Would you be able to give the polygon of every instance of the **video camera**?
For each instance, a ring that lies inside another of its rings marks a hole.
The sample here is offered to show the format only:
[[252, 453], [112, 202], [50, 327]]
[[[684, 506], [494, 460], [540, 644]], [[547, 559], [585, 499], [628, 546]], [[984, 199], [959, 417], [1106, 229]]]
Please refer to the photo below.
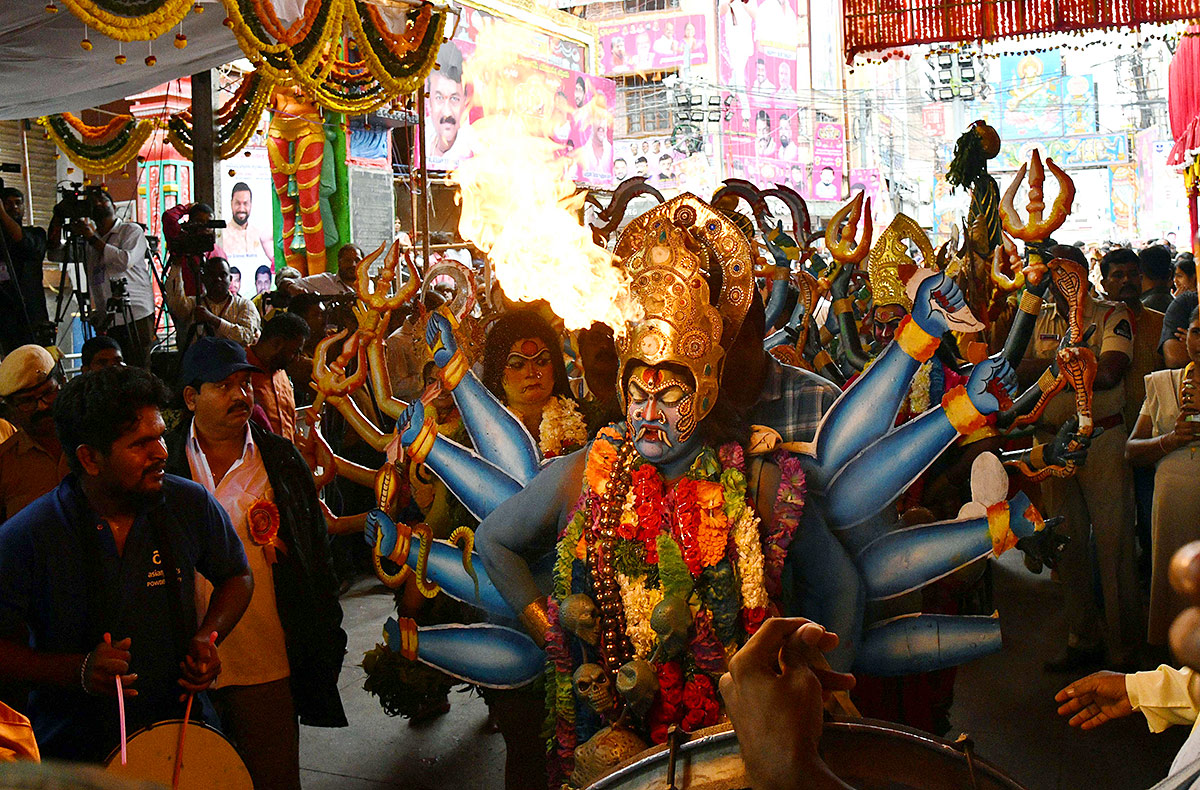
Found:
[[173, 254], [188, 255], [205, 255], [214, 250], [216, 242], [215, 234], [210, 231], [226, 228], [225, 220], [211, 220], [207, 222], [197, 222], [189, 220], [181, 225], [182, 234], [170, 243], [170, 250]]
[[101, 186], [85, 186], [79, 182], [71, 182], [69, 185], [57, 188], [61, 198], [58, 204], [58, 211], [65, 224], [69, 226], [70, 222], [77, 219], [90, 218], [92, 214], [91, 197], [103, 190]]

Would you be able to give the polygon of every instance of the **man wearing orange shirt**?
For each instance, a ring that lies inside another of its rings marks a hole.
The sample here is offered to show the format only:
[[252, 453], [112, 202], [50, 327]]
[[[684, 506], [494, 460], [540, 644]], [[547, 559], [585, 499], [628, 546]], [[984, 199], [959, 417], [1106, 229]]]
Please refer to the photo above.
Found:
[[247, 348], [247, 361], [260, 370], [252, 372], [251, 380], [254, 391], [255, 413], [262, 412], [257, 421], [264, 427], [292, 442], [295, 437], [296, 411], [293, 385], [287, 373], [287, 367], [297, 359], [310, 334], [310, 329], [306, 320], [300, 316], [289, 312], [281, 312], [263, 325], [259, 341]]

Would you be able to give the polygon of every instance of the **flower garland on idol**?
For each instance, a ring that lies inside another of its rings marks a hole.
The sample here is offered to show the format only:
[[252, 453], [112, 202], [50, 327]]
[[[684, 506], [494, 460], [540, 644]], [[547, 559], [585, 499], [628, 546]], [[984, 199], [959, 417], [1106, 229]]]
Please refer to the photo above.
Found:
[[[604, 428], [588, 450], [584, 489], [576, 510], [560, 537], [548, 610], [547, 671], [548, 730], [552, 779], [564, 780], [574, 771], [577, 749], [606, 725], [618, 722], [651, 743], [663, 743], [672, 724], [689, 732], [718, 723], [721, 708], [716, 683], [730, 656], [761, 626], [779, 592], [783, 561], [804, 505], [804, 474], [797, 459], [781, 452], [773, 459], [782, 469], [774, 525], [767, 531], [747, 498], [745, 451], [738, 445], [704, 449], [681, 480], [667, 483], [657, 469], [638, 455], [623, 425]], [[595, 701], [577, 696], [577, 673], [595, 672], [599, 664], [620, 690], [609, 709], [596, 711]], [[592, 605], [598, 615], [594, 632], [580, 628], [578, 612]]]
[[552, 458], [567, 454], [583, 447], [588, 441], [588, 431], [586, 423], [574, 399], [552, 395], [543, 408], [539, 429], [539, 448], [544, 458]]

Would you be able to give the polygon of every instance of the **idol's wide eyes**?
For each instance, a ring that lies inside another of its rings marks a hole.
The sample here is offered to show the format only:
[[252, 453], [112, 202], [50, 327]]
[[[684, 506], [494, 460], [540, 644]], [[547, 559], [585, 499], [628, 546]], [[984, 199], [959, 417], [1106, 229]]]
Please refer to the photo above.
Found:
[[639, 403], [645, 402], [648, 398], [648, 393], [632, 380], [629, 384], [629, 396], [631, 401]]

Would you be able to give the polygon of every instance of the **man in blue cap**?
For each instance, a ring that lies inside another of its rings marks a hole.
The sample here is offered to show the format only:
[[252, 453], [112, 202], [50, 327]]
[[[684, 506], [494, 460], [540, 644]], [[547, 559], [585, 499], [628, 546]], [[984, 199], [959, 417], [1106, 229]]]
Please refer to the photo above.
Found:
[[[251, 374], [262, 371], [248, 362], [244, 348], [231, 339], [201, 338], [188, 348], [180, 365], [184, 401], [193, 418], [167, 437], [169, 451], [168, 470], [202, 484], [224, 508], [244, 546], [256, 589], [240, 625], [219, 649], [223, 672], [210, 694], [227, 734], [234, 740], [257, 788], [299, 790], [298, 721], [311, 726], [338, 727], [347, 725], [337, 685], [346, 643], [336, 583], [328, 560], [325, 525], [310, 470], [293, 444], [249, 421], [254, 402]], [[197, 608], [203, 610], [207, 588], [197, 585]]]

